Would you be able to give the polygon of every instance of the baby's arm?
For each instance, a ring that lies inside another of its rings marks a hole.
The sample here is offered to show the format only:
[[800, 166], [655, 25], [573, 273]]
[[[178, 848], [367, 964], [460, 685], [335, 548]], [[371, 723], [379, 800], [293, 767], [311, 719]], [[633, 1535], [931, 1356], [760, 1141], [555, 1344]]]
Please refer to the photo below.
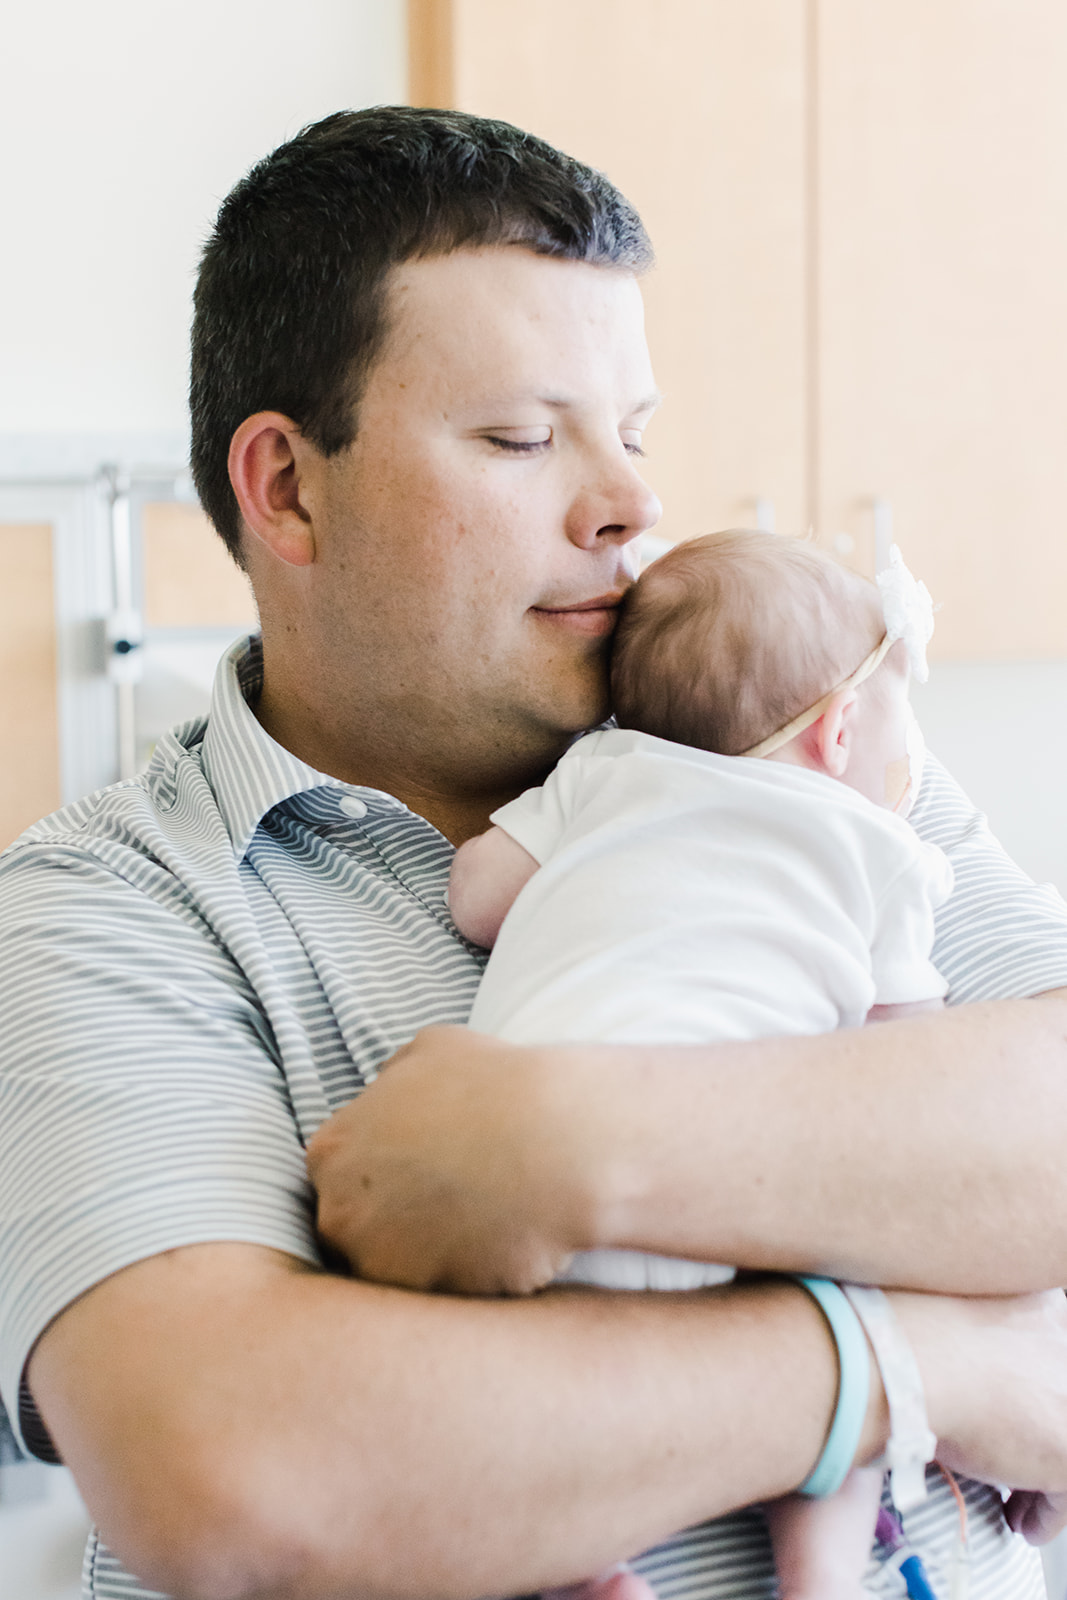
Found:
[[457, 849], [451, 870], [448, 896], [450, 911], [455, 925], [466, 938], [485, 948], [493, 948], [505, 916], [520, 891], [537, 870], [539, 863], [529, 852], [500, 827], [492, 826], [486, 832], [467, 841]]

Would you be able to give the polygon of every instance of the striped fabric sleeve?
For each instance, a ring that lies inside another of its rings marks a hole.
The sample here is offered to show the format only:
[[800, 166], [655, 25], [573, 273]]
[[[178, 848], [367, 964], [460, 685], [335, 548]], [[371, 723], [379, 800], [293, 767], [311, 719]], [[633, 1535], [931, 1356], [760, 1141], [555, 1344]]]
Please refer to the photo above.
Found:
[[197, 910], [173, 895], [170, 902], [143, 893], [85, 852], [56, 848], [8, 853], [0, 864], [0, 1223], [0, 1392], [20, 1444], [48, 1457], [48, 1440], [19, 1391], [25, 1363], [40, 1332], [79, 1295], [126, 1265], [175, 1247], [212, 1240], [266, 1245], [313, 1263], [317, 1259], [303, 1155], [269, 1029], [245, 980]]
[[938, 761], [928, 758], [919, 797], [910, 820], [921, 838], [942, 848], [954, 870], [954, 892], [938, 914], [932, 960], [948, 982], [948, 1004], [1030, 996], [1067, 985], [1067, 904], [1051, 884], [1037, 885], [1009, 857], [989, 829], [988, 823]]

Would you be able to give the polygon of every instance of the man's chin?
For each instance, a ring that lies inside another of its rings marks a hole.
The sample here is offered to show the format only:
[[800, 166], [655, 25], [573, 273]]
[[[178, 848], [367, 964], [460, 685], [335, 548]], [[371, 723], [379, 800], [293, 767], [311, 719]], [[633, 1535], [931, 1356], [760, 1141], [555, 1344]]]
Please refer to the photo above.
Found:
[[609, 714], [605, 712], [603, 716], [593, 718], [563, 732], [554, 746], [549, 764], [552, 765], [569, 749], [580, 739], [587, 734], [600, 728], [609, 720]]
[[526, 733], [520, 735], [520, 743], [532, 739], [541, 749], [550, 763], [580, 735], [601, 724], [611, 715], [607, 662], [586, 660], [579, 671], [557, 672], [546, 671], [542, 663], [539, 677], [527, 676], [525, 700], [526, 714], [522, 719], [526, 724]]
[[569, 705], [557, 707], [557, 725], [566, 736], [568, 743], [583, 733], [599, 726], [611, 716], [611, 707], [606, 678], [604, 683], [590, 687], [588, 692], [571, 696]]

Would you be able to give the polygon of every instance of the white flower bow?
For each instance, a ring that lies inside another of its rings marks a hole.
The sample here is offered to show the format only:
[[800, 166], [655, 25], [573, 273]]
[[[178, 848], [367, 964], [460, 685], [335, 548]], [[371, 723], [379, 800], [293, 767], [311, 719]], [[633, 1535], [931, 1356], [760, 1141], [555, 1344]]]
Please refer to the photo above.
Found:
[[929, 675], [926, 653], [926, 646], [934, 631], [934, 606], [926, 584], [914, 578], [905, 564], [898, 546], [894, 545], [890, 548], [889, 566], [877, 574], [876, 581], [881, 595], [887, 635], [891, 641], [904, 639], [913, 678], [924, 684]]

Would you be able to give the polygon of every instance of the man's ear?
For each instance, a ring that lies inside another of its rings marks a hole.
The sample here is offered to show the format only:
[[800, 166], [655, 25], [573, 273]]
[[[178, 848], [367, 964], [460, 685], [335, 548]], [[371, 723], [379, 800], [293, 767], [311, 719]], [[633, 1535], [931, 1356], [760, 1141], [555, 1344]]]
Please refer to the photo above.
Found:
[[312, 448], [292, 420], [277, 412], [259, 412], [245, 419], [234, 433], [229, 452], [229, 475], [244, 523], [252, 536], [259, 540], [276, 558], [292, 566], [307, 566], [315, 560], [315, 540], [312, 525], [301, 495], [305, 470]]
[[822, 715], [807, 731], [810, 742], [809, 750], [819, 768], [832, 778], [841, 779], [847, 770], [852, 753], [858, 698], [855, 690], [840, 690], [833, 696]]

